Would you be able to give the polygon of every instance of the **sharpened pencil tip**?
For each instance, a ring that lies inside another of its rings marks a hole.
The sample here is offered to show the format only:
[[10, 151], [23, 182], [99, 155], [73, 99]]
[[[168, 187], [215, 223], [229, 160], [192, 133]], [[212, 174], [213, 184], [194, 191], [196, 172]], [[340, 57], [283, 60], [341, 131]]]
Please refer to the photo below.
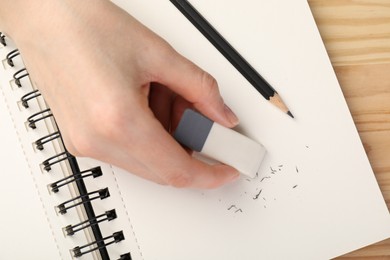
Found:
[[287, 113], [290, 117], [294, 118], [293, 114], [289, 111]]

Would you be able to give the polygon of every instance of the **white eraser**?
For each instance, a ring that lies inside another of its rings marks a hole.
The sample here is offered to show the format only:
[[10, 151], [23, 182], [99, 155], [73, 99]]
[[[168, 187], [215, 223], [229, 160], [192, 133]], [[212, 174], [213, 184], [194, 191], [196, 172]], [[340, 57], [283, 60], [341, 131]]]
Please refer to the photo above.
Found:
[[264, 158], [266, 151], [263, 145], [233, 130], [214, 122], [202, 115], [188, 108], [184, 113], [174, 134], [174, 138], [180, 143], [187, 147], [222, 163], [232, 166], [242, 173], [252, 178], [255, 177]]

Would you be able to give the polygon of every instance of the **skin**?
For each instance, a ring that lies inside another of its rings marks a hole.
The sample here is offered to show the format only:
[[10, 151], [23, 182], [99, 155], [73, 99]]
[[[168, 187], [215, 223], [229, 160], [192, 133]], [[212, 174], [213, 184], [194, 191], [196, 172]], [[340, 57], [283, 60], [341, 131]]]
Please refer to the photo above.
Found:
[[[76, 156], [91, 157], [120, 167], [143, 178], [162, 184], [177, 187], [200, 188], [215, 188], [237, 179], [239, 174], [233, 167], [219, 164], [211, 166], [195, 159], [171, 137], [171, 133], [177, 124], [184, 110], [189, 107], [196, 109], [211, 119], [227, 127], [232, 127], [238, 124], [238, 119], [225, 104], [219, 92], [217, 83], [213, 77], [175, 51], [168, 43], [118, 7], [106, 0], [36, 0], [32, 1], [16, 0], [1, 0], [0, 5], [0, 29], [13, 39], [21, 52], [32, 81], [39, 88], [52, 110], [63, 136], [67, 149]], [[14, 13], [8, 10], [19, 10]]]

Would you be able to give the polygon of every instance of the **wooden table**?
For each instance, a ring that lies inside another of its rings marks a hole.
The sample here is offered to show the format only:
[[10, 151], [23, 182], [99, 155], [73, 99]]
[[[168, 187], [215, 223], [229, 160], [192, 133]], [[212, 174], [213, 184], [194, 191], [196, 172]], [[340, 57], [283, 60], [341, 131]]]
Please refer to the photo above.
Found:
[[[308, 0], [344, 94], [368, 156], [389, 209], [390, 209], [390, 0]], [[390, 259], [390, 239], [381, 242], [356, 251], [337, 259]]]

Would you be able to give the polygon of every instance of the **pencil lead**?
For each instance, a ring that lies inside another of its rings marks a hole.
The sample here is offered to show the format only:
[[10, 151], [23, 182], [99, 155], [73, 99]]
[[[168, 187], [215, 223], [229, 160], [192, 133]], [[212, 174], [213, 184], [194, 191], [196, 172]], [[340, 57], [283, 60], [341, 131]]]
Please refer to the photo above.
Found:
[[287, 113], [290, 117], [294, 118], [293, 114], [289, 111]]

